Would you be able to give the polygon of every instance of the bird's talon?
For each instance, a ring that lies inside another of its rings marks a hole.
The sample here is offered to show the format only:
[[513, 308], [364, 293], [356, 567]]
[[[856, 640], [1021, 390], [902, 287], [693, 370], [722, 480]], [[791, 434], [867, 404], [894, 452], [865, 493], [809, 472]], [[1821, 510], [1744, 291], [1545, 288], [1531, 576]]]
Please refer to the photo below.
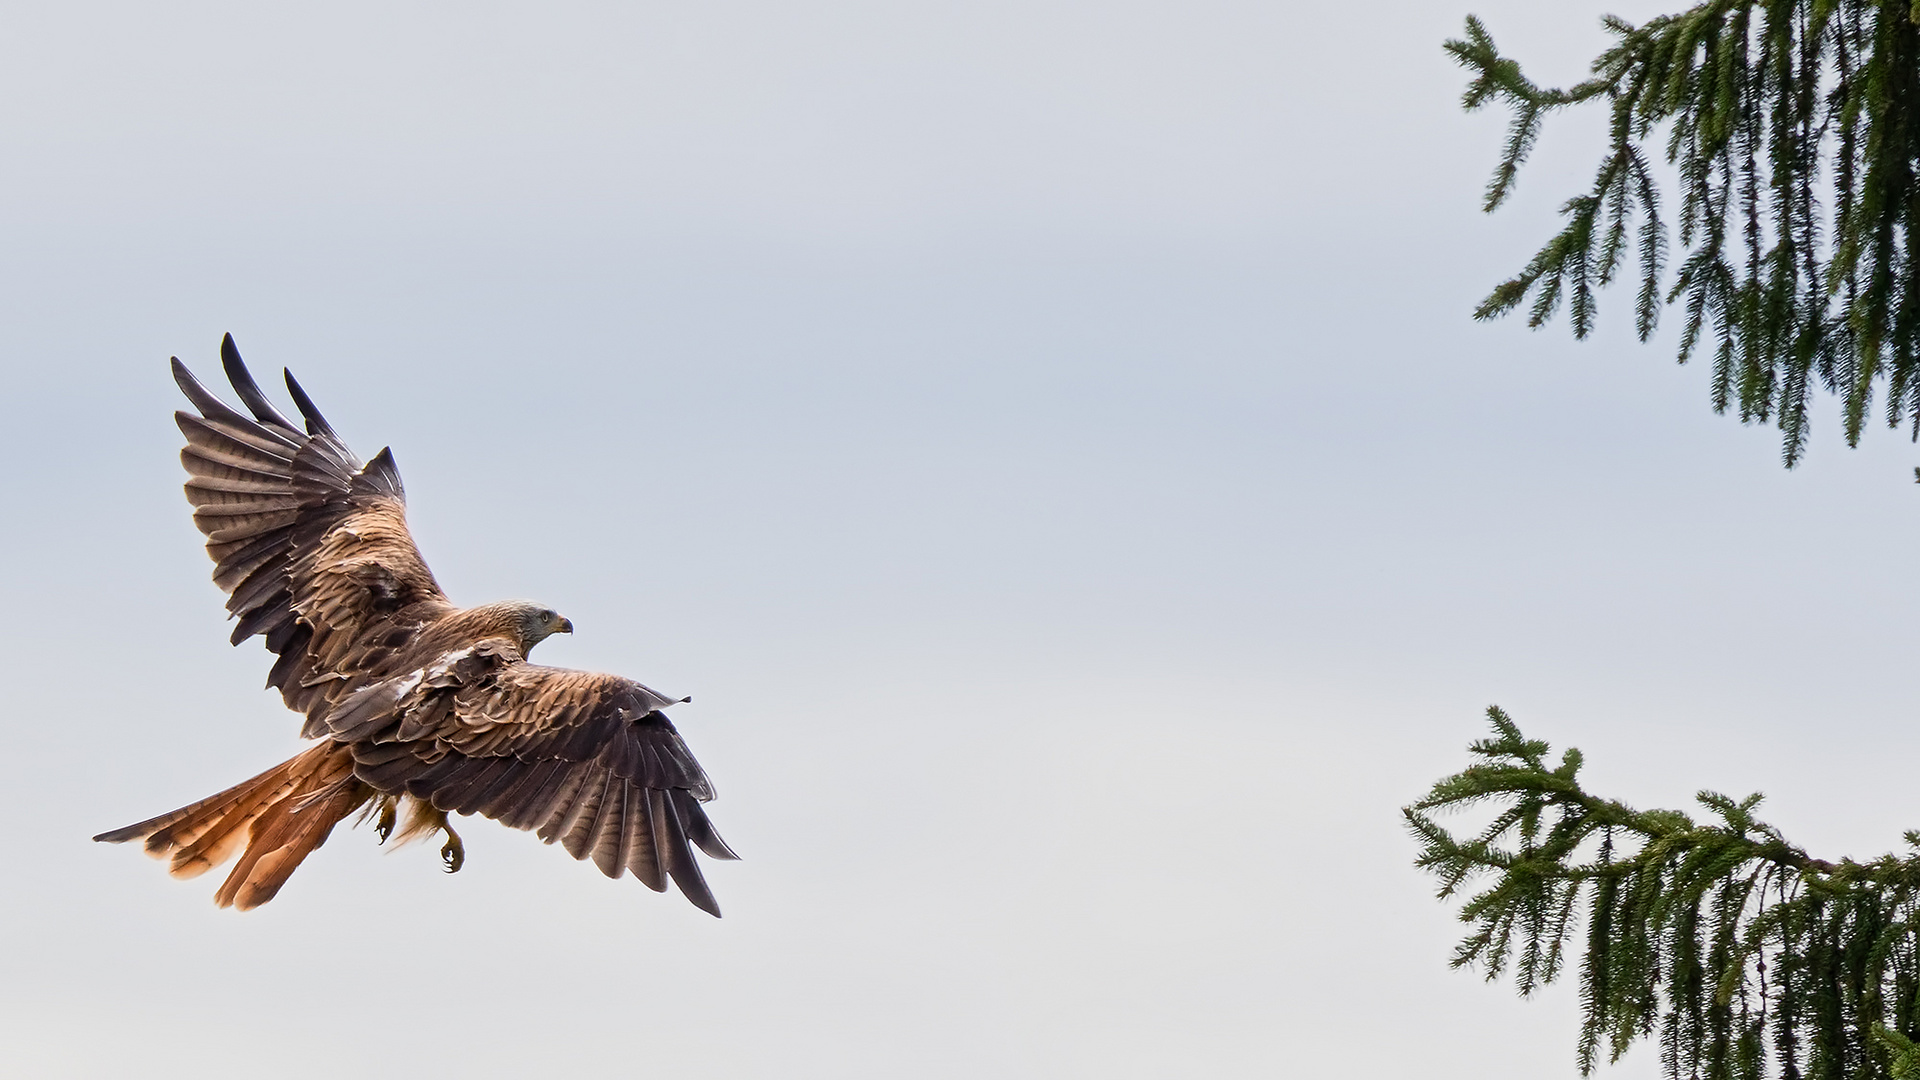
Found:
[[396, 812], [394, 804], [390, 802], [382, 807], [376, 826], [376, 832], [379, 844], [383, 845], [389, 838], [396, 824]]
[[448, 839], [441, 849], [440, 853], [445, 863], [445, 869], [448, 874], [459, 872], [464, 862], [464, 847], [457, 834], [449, 828], [445, 830]]

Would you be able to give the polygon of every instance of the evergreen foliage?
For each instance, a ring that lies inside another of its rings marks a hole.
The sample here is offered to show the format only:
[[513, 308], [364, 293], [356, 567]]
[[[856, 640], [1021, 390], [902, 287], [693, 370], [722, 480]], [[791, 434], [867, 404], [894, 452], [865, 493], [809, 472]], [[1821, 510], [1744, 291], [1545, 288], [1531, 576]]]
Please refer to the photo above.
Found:
[[[1474, 313], [1481, 320], [1504, 315], [1531, 299], [1529, 325], [1541, 326], [1566, 302], [1575, 337], [1586, 337], [1596, 314], [1595, 290], [1610, 283], [1637, 253], [1636, 326], [1642, 341], [1652, 335], [1663, 306], [1682, 303], [1685, 319], [1677, 354], [1683, 364], [1701, 347], [1713, 353], [1712, 403], [1717, 412], [1735, 407], [1743, 421], [1778, 424], [1789, 468], [1806, 447], [1808, 396], [1816, 385], [1841, 396], [1845, 438], [1856, 445], [1877, 383], [1886, 381], [1884, 416], [1891, 427], [1906, 421], [1920, 440], [1920, 280], [1911, 246], [1920, 238], [1920, 0], [1711, 0], [1636, 27], [1613, 16], [1602, 21], [1615, 41], [1592, 62], [1592, 77], [1567, 89], [1541, 89], [1500, 53], [1477, 18], [1446, 49], [1475, 75], [1462, 100], [1468, 111], [1498, 100], [1514, 109], [1510, 135], [1485, 197], [1486, 211], [1506, 200], [1549, 112], [1601, 99], [1611, 110], [1610, 142], [1589, 190], [1564, 204], [1565, 225], [1516, 276], [1496, 287]], [[1669, 234], [1652, 144], [1662, 135], [1678, 202], [1679, 264], [1667, 283]]]
[[[1476, 760], [1402, 812], [1422, 848], [1417, 864], [1438, 878], [1443, 899], [1482, 882], [1459, 911], [1472, 930], [1456, 949], [1453, 966], [1479, 966], [1491, 981], [1510, 971], [1523, 996], [1559, 978], [1576, 941], [1583, 1019], [1578, 1045], [1579, 1070], [1589, 1075], [1603, 1050], [1614, 1061], [1638, 1038], [1658, 1036], [1666, 1076], [1753, 1080], [1774, 1076], [1799, 1080], [1920, 1080], [1920, 957], [1916, 948], [1916, 910], [1920, 905], [1920, 854], [1835, 863], [1812, 858], [1752, 815], [1760, 795], [1738, 801], [1707, 791], [1697, 795], [1708, 821], [1670, 810], [1641, 811], [1588, 793], [1579, 785], [1580, 753], [1570, 749], [1553, 766], [1547, 743], [1526, 739], [1502, 710], [1492, 708], [1493, 737], [1471, 745]], [[1474, 806], [1493, 808], [1493, 821], [1470, 837], [1454, 836], [1433, 815]], [[1907, 842], [1920, 849], [1920, 832], [1909, 832]]]

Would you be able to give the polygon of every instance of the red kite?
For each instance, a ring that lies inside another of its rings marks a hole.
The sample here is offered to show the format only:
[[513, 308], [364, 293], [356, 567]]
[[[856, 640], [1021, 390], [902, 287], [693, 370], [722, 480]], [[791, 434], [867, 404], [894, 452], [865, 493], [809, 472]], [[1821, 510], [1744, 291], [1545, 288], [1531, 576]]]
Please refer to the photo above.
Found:
[[305, 430], [284, 417], [256, 387], [229, 334], [222, 342], [222, 366], [251, 418], [225, 405], [173, 359], [173, 377], [198, 412], [174, 414], [185, 437], [186, 492], [234, 618], [233, 644], [260, 635], [277, 658], [268, 681], [305, 720], [302, 735], [318, 745], [230, 789], [169, 813], [93, 838], [116, 843], [138, 839], [178, 877], [193, 877], [240, 854], [215, 901], [244, 910], [266, 903], [341, 820], [358, 810], [386, 841], [405, 807], [401, 840], [443, 831], [446, 869], [457, 872], [465, 855], [447, 814], [481, 814], [592, 860], [611, 879], [629, 871], [657, 892], [671, 879], [697, 908], [721, 914], [690, 849], [734, 860], [700, 805], [714, 797], [713, 787], [662, 710], [677, 701], [624, 677], [532, 665], [526, 656], [542, 639], [573, 626], [548, 607], [520, 600], [459, 609], [442, 592], [407, 532], [402, 484], [388, 448], [362, 465], [288, 372], [285, 379]]

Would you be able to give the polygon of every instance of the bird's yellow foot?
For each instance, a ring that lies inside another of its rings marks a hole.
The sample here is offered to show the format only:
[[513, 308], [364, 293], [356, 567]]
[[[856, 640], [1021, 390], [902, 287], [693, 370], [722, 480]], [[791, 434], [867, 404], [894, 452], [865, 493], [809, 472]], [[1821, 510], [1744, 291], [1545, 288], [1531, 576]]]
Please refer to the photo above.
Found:
[[394, 830], [397, 818], [396, 803], [391, 800], [387, 800], [382, 803], [376, 826], [377, 841], [383, 846]]

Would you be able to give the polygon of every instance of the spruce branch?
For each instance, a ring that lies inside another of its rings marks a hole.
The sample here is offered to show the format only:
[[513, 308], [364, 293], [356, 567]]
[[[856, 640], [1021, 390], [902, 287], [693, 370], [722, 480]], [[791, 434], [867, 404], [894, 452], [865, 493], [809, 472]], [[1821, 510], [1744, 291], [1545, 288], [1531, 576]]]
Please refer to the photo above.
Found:
[[[1512, 123], [1482, 203], [1489, 213], [1507, 201], [1550, 113], [1600, 99], [1611, 109], [1607, 146], [1590, 188], [1562, 203], [1563, 225], [1516, 275], [1495, 287], [1473, 312], [1477, 319], [1493, 319], [1527, 305], [1529, 326], [1543, 326], [1565, 306], [1576, 339], [1592, 333], [1599, 290], [1614, 281], [1630, 248], [1639, 254], [1633, 325], [1642, 341], [1652, 337], [1662, 305], [1682, 304], [1686, 317], [1675, 358], [1684, 364], [1704, 340], [1714, 342], [1711, 406], [1781, 428], [1783, 463], [1795, 466], [1807, 446], [1810, 397], [1820, 389], [1840, 396], [1842, 435], [1856, 446], [1876, 392], [1885, 392], [1884, 420], [1920, 438], [1920, 274], [1911, 251], [1920, 234], [1920, 30], [1905, 7], [1865, 0], [1707, 0], [1683, 12], [1635, 25], [1611, 16], [1601, 21], [1612, 42], [1591, 63], [1591, 78], [1562, 90], [1533, 83], [1474, 16], [1445, 48], [1472, 75], [1461, 102], [1470, 112], [1496, 102], [1510, 109]], [[1664, 160], [1680, 193], [1674, 234], [1683, 252], [1671, 287], [1664, 284], [1669, 240], [1650, 143], [1664, 130]]]
[[[1441, 899], [1462, 897], [1459, 916], [1470, 928], [1454, 952], [1453, 967], [1479, 967], [1490, 981], [1510, 973], [1523, 997], [1561, 977], [1570, 945], [1577, 947], [1583, 1019], [1575, 1057], [1584, 1076], [1605, 1056], [1615, 1061], [1640, 1038], [1657, 1037], [1669, 1077], [1715, 1076], [1752, 1080], [1773, 1076], [1828, 1080], [1920, 1077], [1920, 960], [1920, 832], [1906, 834], [1915, 852], [1863, 862], [1815, 859], [1756, 816], [1759, 794], [1738, 799], [1706, 790], [1695, 795], [1703, 820], [1677, 810], [1641, 810], [1586, 792], [1579, 779], [1583, 756], [1571, 748], [1552, 762], [1549, 744], [1527, 738], [1501, 709], [1491, 708], [1492, 736], [1471, 743], [1469, 766], [1442, 780], [1402, 814], [1420, 849], [1415, 864], [1435, 877]], [[1467, 836], [1457, 836], [1438, 821], [1439, 815], [1471, 808], [1492, 812], [1491, 823]]]

